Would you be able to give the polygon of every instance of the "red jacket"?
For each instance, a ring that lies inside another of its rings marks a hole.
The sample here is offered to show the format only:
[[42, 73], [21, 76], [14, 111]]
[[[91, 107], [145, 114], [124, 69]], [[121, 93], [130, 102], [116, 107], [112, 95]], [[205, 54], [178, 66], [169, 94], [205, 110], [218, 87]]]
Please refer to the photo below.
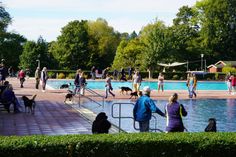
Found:
[[25, 75], [24, 71], [21, 70], [18, 74], [18, 78], [24, 78], [25, 76]]
[[236, 86], [236, 77], [234, 76], [231, 81], [232, 86]]

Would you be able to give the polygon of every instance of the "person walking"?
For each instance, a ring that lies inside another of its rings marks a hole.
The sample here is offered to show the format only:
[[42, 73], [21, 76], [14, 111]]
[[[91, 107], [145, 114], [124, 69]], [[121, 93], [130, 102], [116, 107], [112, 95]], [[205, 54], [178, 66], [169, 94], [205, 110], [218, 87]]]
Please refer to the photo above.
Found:
[[86, 94], [85, 93], [85, 89], [87, 82], [86, 84], [86, 80], [85, 77], [84, 72], [82, 72], [80, 78], [79, 79], [80, 93], [82, 95]]
[[183, 132], [185, 128], [183, 124], [182, 117], [183, 116], [187, 116], [187, 113], [183, 105], [178, 103], [178, 95], [179, 94], [175, 93], [169, 98], [169, 102], [165, 107], [165, 114], [167, 118], [166, 128], [166, 132]]
[[80, 84], [79, 86], [80, 82], [80, 78], [82, 71], [83, 70], [79, 69], [76, 71], [76, 74], [74, 82], [75, 88], [74, 89], [74, 93], [77, 94], [80, 90]]
[[162, 92], [164, 92], [164, 75], [161, 73], [159, 73], [158, 80], [158, 92], [159, 92], [161, 88]]
[[164, 117], [165, 117], [165, 114], [158, 108], [156, 106], [154, 102], [150, 97], [150, 95], [151, 91], [149, 86], [145, 86], [143, 89], [143, 95], [137, 100], [133, 109], [133, 112], [134, 120], [139, 122], [139, 126], [140, 132], [149, 132], [149, 124], [152, 114], [152, 112], [155, 112]]
[[40, 69], [41, 68], [37, 67], [35, 73], [35, 78], [36, 82], [35, 87], [37, 89], [39, 89], [40, 77], [40, 72], [41, 74]]
[[42, 92], [45, 92], [47, 80], [48, 80], [47, 68], [45, 67], [44, 67], [41, 72], [41, 76], [39, 77], [41, 77], [42, 87]]
[[25, 80], [25, 72], [21, 69], [18, 74], [18, 77], [20, 81], [20, 88], [23, 88], [24, 87], [23, 84]]
[[108, 96], [108, 92], [109, 93], [114, 97], [115, 97], [115, 94], [111, 92], [113, 90], [111, 82], [111, 78], [109, 74], [106, 75], [106, 79], [105, 82], [106, 80], [105, 87], [105, 98], [109, 97]]
[[228, 92], [230, 95], [232, 91], [232, 87], [231, 80], [232, 82], [231, 77], [230, 71], [226, 76], [225, 79], [226, 84], [227, 84]]

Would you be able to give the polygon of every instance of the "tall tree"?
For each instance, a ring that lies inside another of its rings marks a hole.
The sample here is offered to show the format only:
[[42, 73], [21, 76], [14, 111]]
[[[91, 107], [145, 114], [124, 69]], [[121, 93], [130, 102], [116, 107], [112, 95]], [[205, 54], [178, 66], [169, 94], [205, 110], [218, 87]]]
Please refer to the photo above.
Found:
[[231, 59], [236, 57], [236, 1], [234, 0], [203, 0], [196, 3], [196, 7], [198, 11], [199, 15], [199, 22], [201, 27], [200, 34], [202, 39], [201, 43], [203, 47], [204, 47], [208, 50], [211, 55], [211, 59], [214, 60], [220, 60], [218, 59], [225, 60], [231, 60]]
[[120, 38], [119, 33], [115, 32], [113, 28], [114, 27], [109, 26], [106, 20], [102, 19], [103, 18], [99, 18], [95, 21], [89, 21], [88, 24], [88, 30], [90, 38], [89, 42], [90, 56], [89, 66], [93, 66], [94, 65], [101, 68], [104, 68], [108, 66], [111, 66], [111, 64], [114, 59], [117, 47], [120, 41]]
[[55, 58], [58, 62], [59, 64], [59, 68], [64, 69], [69, 69], [86, 68], [90, 57], [88, 47], [89, 38], [87, 21], [81, 20], [82, 21], [74, 20], [76, 21], [69, 22], [66, 26], [62, 28], [62, 32], [60, 36], [58, 37], [56, 42], [51, 43], [49, 50], [49, 51]]

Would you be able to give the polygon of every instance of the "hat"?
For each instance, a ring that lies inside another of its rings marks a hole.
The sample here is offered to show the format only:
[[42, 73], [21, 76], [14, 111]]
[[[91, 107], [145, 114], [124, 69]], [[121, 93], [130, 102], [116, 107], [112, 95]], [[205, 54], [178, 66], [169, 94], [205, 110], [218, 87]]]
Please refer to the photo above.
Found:
[[150, 93], [151, 91], [150, 87], [149, 86], [145, 86], [143, 89], [143, 92], [146, 93]]

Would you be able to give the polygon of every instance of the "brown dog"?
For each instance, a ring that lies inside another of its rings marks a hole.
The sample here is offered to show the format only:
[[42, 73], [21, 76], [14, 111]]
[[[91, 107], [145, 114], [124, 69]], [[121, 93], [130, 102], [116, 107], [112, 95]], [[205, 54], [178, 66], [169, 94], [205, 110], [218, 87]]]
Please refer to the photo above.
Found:
[[126, 93], [126, 95], [129, 91], [132, 92], [132, 89], [128, 87], [118, 87], [121, 89], [120, 92], [120, 93], [124, 94], [125, 91]]
[[36, 94], [34, 95], [33, 96], [30, 100], [28, 97], [24, 96], [22, 96], [22, 98], [24, 102], [25, 108], [25, 112], [27, 112], [27, 107], [28, 109], [28, 113], [32, 112], [30, 113], [33, 114], [34, 114], [35, 110], [36, 102], [35, 104], [35, 99], [37, 95]]
[[132, 99], [130, 98], [135, 97], [135, 99], [138, 97], [142, 96], [142, 91], [137, 91], [139, 92], [131, 92], [130, 95], [131, 95], [129, 99]]

